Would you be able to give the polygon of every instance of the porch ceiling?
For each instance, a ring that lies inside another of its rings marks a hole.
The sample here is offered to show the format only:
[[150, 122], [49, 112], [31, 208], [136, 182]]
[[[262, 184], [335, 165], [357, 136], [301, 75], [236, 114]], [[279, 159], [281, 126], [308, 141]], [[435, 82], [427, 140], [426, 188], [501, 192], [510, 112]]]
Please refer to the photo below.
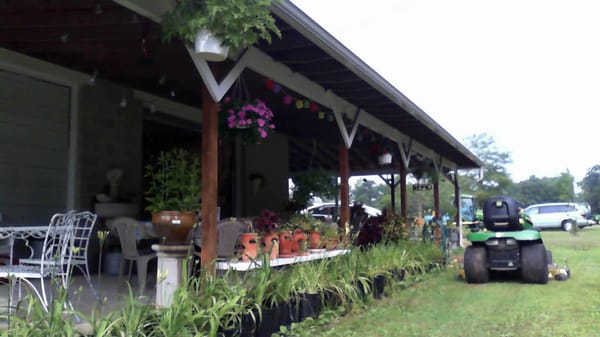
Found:
[[[181, 41], [163, 43], [160, 25], [112, 1], [106, 0], [5, 0], [0, 3], [0, 47], [91, 75], [97, 73], [98, 80], [106, 80], [196, 107], [201, 106], [201, 79]], [[276, 5], [277, 23], [282, 33], [282, 39], [274, 38], [272, 44], [260, 43], [257, 48], [278, 62], [310, 80], [400, 131], [408, 137], [450, 160], [460, 168], [472, 168], [480, 166], [480, 161], [441, 127], [310, 19], [287, 1], [282, 5]], [[319, 117], [317, 113], [297, 109], [292, 105], [282, 104], [282, 94], [265, 88], [265, 78], [249, 69], [243, 73], [251, 95], [264, 99], [276, 114], [277, 131], [290, 135], [290, 168], [291, 172], [306, 169], [309, 163], [337, 172], [338, 145], [341, 141], [336, 123]], [[371, 151], [374, 132], [360, 126], [357, 138], [350, 151], [350, 166], [352, 174], [383, 173]], [[397, 171], [400, 156], [395, 156], [393, 165], [384, 169]], [[220, 72], [225, 73], [232, 63], [225, 61]], [[286, 90], [291, 96], [302, 98], [299, 94]]]

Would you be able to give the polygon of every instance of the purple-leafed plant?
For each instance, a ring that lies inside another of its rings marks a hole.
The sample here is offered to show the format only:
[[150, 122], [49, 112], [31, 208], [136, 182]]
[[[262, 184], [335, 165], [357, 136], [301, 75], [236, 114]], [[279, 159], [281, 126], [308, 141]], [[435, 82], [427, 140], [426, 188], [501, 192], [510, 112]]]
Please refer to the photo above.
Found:
[[263, 209], [258, 217], [253, 220], [253, 227], [257, 232], [266, 233], [275, 231], [279, 228], [280, 219], [276, 212], [268, 209]]

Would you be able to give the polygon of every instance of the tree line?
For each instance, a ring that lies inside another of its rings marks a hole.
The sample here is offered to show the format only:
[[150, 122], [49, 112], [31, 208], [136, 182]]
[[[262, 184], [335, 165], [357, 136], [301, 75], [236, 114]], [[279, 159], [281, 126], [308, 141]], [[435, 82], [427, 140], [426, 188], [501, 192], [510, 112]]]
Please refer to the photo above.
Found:
[[[507, 165], [512, 163], [510, 153], [501, 151], [497, 147], [494, 138], [485, 133], [468, 136], [465, 141], [466, 147], [483, 161], [483, 179], [479, 179], [479, 170], [459, 172], [459, 184], [462, 194], [469, 194], [475, 196], [481, 206], [483, 201], [491, 197], [501, 195], [508, 195], [519, 201], [523, 207], [536, 203], [565, 201], [572, 202], [587, 202], [591, 205], [593, 213], [600, 213], [600, 165], [596, 165], [589, 169], [585, 177], [580, 182], [575, 182], [575, 178], [567, 171], [555, 177], [537, 177], [533, 175], [527, 179], [519, 182], [513, 181], [507, 170]], [[382, 209], [391, 207], [391, 197], [390, 188], [380, 179], [368, 179], [364, 178], [351, 187], [351, 196], [352, 200]], [[433, 208], [433, 192], [429, 190], [414, 190], [407, 185], [408, 215], [422, 215]], [[456, 213], [453, 203], [454, 188], [451, 182], [440, 176], [439, 186], [440, 196], [440, 211], [452, 216]], [[396, 204], [395, 211], [399, 212], [399, 186], [396, 190]], [[410, 185], [415, 182], [409, 174], [406, 182]], [[581, 190], [576, 194], [575, 183]], [[397, 182], [399, 177], [394, 177]]]

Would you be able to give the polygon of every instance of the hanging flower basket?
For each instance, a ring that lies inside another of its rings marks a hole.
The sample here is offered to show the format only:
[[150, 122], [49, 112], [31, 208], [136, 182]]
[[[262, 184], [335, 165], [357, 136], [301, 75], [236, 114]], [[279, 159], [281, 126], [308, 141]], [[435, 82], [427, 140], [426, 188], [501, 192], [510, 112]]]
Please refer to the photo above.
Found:
[[221, 139], [227, 142], [234, 141], [237, 137], [241, 138], [243, 144], [256, 144], [268, 137], [275, 127], [273, 122], [274, 114], [266, 105], [263, 101], [256, 99], [252, 101], [240, 101], [229, 97], [225, 97], [221, 105], [220, 114], [220, 135]]
[[378, 156], [378, 161], [380, 165], [392, 164], [392, 157], [391, 153], [383, 153]]
[[222, 46], [222, 40], [213, 35], [211, 32], [205, 29], [200, 29], [196, 36], [194, 45], [196, 53], [201, 55], [205, 59], [208, 61], [212, 61], [217, 62], [224, 61], [227, 57], [229, 50], [229, 46]]

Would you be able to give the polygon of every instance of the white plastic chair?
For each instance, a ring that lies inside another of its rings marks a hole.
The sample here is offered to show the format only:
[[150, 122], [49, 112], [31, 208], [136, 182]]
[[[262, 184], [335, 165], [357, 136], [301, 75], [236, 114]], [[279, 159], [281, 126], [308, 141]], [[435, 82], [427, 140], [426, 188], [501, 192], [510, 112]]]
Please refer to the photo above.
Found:
[[[88, 211], [84, 211], [75, 214], [73, 218], [73, 246], [77, 248], [72, 253], [72, 259], [69, 261], [72, 266], [77, 268], [81, 271], [94, 295], [98, 297], [97, 291], [92, 284], [89, 268], [88, 259], [88, 252], [91, 235], [93, 231], [93, 228], [97, 219], [97, 215]], [[42, 261], [42, 259], [30, 258], [23, 259], [19, 259], [19, 265], [36, 265], [38, 266], [43, 263], [47, 264], [47, 266], [61, 263], [60, 261], [50, 260]]]
[[125, 217], [121, 217], [113, 220], [112, 221], [113, 228], [115, 228], [119, 237], [122, 250], [122, 256], [119, 271], [119, 281], [122, 277], [123, 265], [126, 260], [129, 261], [129, 268], [128, 279], [131, 280], [133, 262], [136, 263], [138, 279], [138, 290], [141, 295], [145, 287], [148, 265], [149, 261], [157, 257], [156, 252], [146, 251], [146, 252], [138, 250], [137, 245], [137, 233], [140, 225], [136, 219]]
[[[12, 284], [16, 280], [19, 284], [24, 283], [39, 300], [46, 312], [51, 299], [46, 293], [44, 278], [49, 277], [53, 280], [52, 284], [56, 284], [67, 290], [69, 283], [72, 269], [71, 264], [73, 253], [77, 251], [74, 249], [74, 233], [73, 226], [75, 218], [75, 212], [59, 213], [52, 216], [45, 237], [40, 261], [42, 262], [37, 265], [10, 265], [0, 266], [0, 278], [8, 278]], [[12, 307], [13, 295], [12, 286], [9, 286], [9, 306]], [[32, 280], [40, 280], [39, 290], [35, 285]]]

